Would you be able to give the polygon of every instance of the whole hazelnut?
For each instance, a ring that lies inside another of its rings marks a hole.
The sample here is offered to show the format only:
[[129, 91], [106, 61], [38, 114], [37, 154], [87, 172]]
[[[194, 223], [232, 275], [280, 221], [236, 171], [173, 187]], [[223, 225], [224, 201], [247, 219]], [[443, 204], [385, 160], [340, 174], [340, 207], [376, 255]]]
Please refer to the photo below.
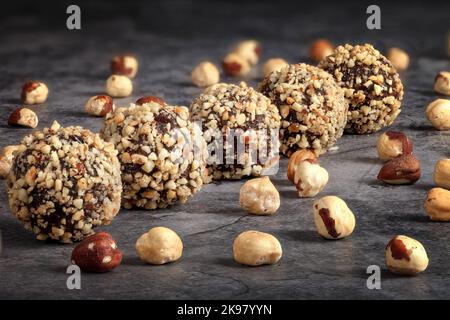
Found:
[[390, 240], [385, 251], [386, 263], [388, 270], [395, 274], [406, 275], [414, 275], [423, 271], [427, 268], [429, 261], [426, 251], [422, 244], [416, 240], [403, 235], [397, 235]]
[[244, 58], [239, 55], [235, 53], [230, 53], [224, 57], [222, 64], [222, 67], [225, 73], [232, 76], [242, 76], [247, 75], [250, 71], [250, 64]]
[[294, 183], [294, 180], [295, 174], [298, 164], [302, 162], [307, 160], [312, 162], [316, 162], [318, 161], [316, 156], [314, 152], [308, 149], [302, 149], [294, 152], [289, 158], [287, 170], [287, 176], [288, 180]]
[[413, 145], [411, 141], [404, 133], [395, 131], [388, 131], [380, 135], [377, 142], [377, 149], [379, 158], [386, 161], [403, 155], [412, 154], [413, 149]]
[[201, 87], [206, 87], [218, 83], [220, 79], [220, 74], [218, 68], [212, 63], [208, 61], [204, 61], [195, 67], [191, 74], [192, 81], [196, 86]]
[[133, 88], [132, 82], [131, 81], [127, 76], [117, 75], [112, 75], [107, 79], [106, 86], [106, 93], [111, 96], [114, 97], [125, 97], [131, 95]]
[[426, 111], [426, 116], [436, 130], [450, 130], [450, 100], [446, 99], [436, 99], [427, 106]]
[[328, 172], [324, 168], [320, 166], [317, 159], [307, 159], [303, 161], [299, 161], [295, 168], [294, 183], [297, 189], [299, 197], [312, 197], [316, 196], [320, 192], [321, 192], [328, 182], [329, 177]]
[[37, 104], [44, 103], [47, 99], [49, 91], [49, 90], [46, 84], [42, 82], [33, 81], [29, 81], [24, 84], [22, 88], [21, 95], [21, 101], [26, 104]]
[[309, 50], [309, 52], [310, 56], [313, 61], [318, 62], [324, 59], [328, 56], [332, 54], [334, 50], [334, 48], [333, 44], [329, 41], [325, 39], [316, 39], [312, 44]]
[[178, 260], [182, 256], [183, 246], [181, 238], [171, 229], [163, 227], [156, 227], [151, 229], [146, 233], [145, 233], [138, 238], [135, 245], [138, 256], [144, 261], [150, 264], [161, 265]]
[[278, 262], [282, 255], [282, 248], [280, 243], [277, 238], [270, 234], [252, 230], [251, 230], [240, 233], [235, 239], [233, 243], [233, 254], [234, 260], [238, 263], [249, 266], [256, 266], [274, 264]]
[[111, 62], [111, 70], [112, 74], [117, 75], [122, 75], [126, 76], [131, 79], [133, 79], [136, 75], [138, 71], [138, 62], [135, 56], [131, 55], [120, 55], [115, 57], [114, 57]]
[[19, 145], [9, 145], [11, 146], [6, 146], [1, 150], [0, 155], [0, 178], [3, 179], [7, 177], [10, 171], [12, 163], [14, 156], [14, 152], [19, 149]]
[[356, 223], [354, 215], [343, 200], [335, 196], [326, 196], [314, 202], [313, 207], [314, 219], [317, 231], [323, 238], [334, 240], [346, 237], [352, 234]]
[[399, 71], [402, 71], [407, 69], [409, 65], [409, 60], [410, 62], [409, 56], [405, 51], [399, 48], [393, 47], [388, 50], [387, 57], [394, 67], [396, 69]]
[[393, 159], [387, 162], [381, 169], [377, 177], [380, 180], [388, 184], [398, 185], [405, 184], [412, 184], [419, 180], [421, 175], [420, 166], [420, 162], [414, 155], [410, 154], [408, 155], [404, 155]]
[[168, 104], [162, 98], [155, 96], [145, 96], [138, 99], [135, 104], [138, 105], [144, 105], [152, 103], [154, 103], [164, 106]]
[[432, 221], [450, 221], [450, 191], [442, 188], [432, 188], [428, 193], [424, 206], [426, 212]]
[[237, 44], [237, 45], [233, 51], [235, 53], [245, 59], [250, 66], [257, 64], [260, 56], [261, 56], [262, 52], [262, 47], [260, 43], [258, 41], [254, 40], [246, 40]]
[[450, 95], [450, 72], [441, 71], [435, 78], [434, 89], [437, 93], [445, 95]]
[[38, 118], [35, 112], [30, 109], [26, 108], [16, 108], [10, 115], [8, 119], [8, 124], [12, 126], [20, 126], [32, 128], [36, 128], [38, 124]]
[[280, 198], [279, 193], [268, 177], [264, 176], [265, 177], [255, 178], [250, 180], [243, 184], [240, 190], [240, 204], [242, 208], [250, 213], [258, 215], [270, 215], [276, 212], [280, 205]]
[[285, 60], [281, 58], [272, 58], [267, 60], [263, 67], [263, 73], [265, 77], [266, 77], [272, 73], [272, 72], [279, 71], [284, 67], [288, 65], [288, 62]]
[[115, 110], [115, 106], [111, 97], [107, 95], [97, 95], [92, 97], [86, 102], [85, 107], [85, 111], [90, 114], [95, 116], [99, 116], [102, 117], [111, 112]]
[[450, 159], [442, 159], [438, 161], [437, 161], [436, 165], [435, 165], [433, 178], [437, 186], [447, 189], [450, 189]]

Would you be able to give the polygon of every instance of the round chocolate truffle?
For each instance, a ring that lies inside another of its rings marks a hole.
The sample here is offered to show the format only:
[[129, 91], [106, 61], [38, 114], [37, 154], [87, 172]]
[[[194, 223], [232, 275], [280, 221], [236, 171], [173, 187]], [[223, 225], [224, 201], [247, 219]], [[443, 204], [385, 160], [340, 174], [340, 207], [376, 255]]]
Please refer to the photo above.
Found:
[[55, 121], [51, 127], [34, 133], [25, 137], [15, 155], [10, 173], [7, 180], [8, 186], [9, 203], [12, 211], [19, 220], [25, 223], [26, 227], [34, 232], [39, 240], [50, 239], [68, 243], [80, 240], [84, 237], [93, 233], [94, 226], [109, 224], [117, 214], [120, 208], [122, 186], [120, 176], [120, 166], [117, 157], [117, 152], [112, 144], [104, 142], [99, 136], [86, 129], [79, 127], [69, 127], [63, 128]]
[[343, 91], [336, 83], [331, 75], [319, 68], [305, 64], [295, 64], [284, 67], [280, 71], [272, 73], [263, 80], [259, 87], [260, 91], [269, 98], [279, 109], [281, 117], [280, 140], [280, 152], [288, 156], [299, 149], [311, 149], [318, 155], [322, 154], [330, 147], [336, 143], [337, 139], [341, 137], [346, 123], [347, 117], [348, 104], [344, 97]]
[[201, 122], [204, 137], [207, 144], [208, 153], [207, 164], [208, 171], [214, 180], [225, 179], [239, 179], [245, 176], [257, 176], [271, 173], [270, 169], [274, 169], [279, 159], [278, 155], [279, 147], [278, 134], [280, 123], [280, 118], [277, 108], [264, 96], [243, 82], [239, 85], [220, 83], [207, 88], [201, 95], [194, 100], [191, 106], [193, 115], [193, 120]]
[[172, 106], [150, 100], [142, 105], [131, 104], [128, 108], [119, 108], [114, 112], [107, 115], [101, 134], [104, 139], [113, 143], [118, 151], [118, 157], [121, 165], [123, 189], [122, 198], [122, 206], [126, 208], [139, 207], [147, 209], [164, 208], [178, 201], [183, 203], [201, 188], [205, 173], [205, 156], [206, 152], [205, 143], [199, 127], [191, 122], [189, 111], [186, 107]]
[[350, 133], [362, 134], [375, 132], [386, 126], [391, 125], [401, 111], [400, 108], [403, 97], [403, 86], [399, 76], [396, 70], [392, 65], [390, 61], [371, 45], [367, 44], [354, 46], [347, 44], [346, 45], [337, 47], [334, 52], [319, 63], [319, 67], [327, 71], [332, 74], [340, 86], [344, 89], [345, 95], [349, 102], [348, 121], [345, 130]]

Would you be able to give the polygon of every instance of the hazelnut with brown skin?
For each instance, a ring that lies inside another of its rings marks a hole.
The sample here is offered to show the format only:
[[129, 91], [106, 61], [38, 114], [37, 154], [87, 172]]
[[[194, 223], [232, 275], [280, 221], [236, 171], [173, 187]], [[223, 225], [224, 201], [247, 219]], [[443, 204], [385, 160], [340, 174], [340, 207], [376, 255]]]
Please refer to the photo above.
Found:
[[136, 75], [138, 71], [138, 62], [135, 56], [131, 55], [120, 55], [115, 57], [114, 57], [111, 62], [111, 70], [112, 74], [117, 75], [121, 75], [126, 76], [131, 79], [133, 79]]
[[42, 82], [33, 81], [29, 81], [23, 85], [21, 93], [21, 101], [25, 104], [37, 104], [44, 103], [47, 99], [49, 91], [49, 90], [46, 84]]
[[450, 191], [442, 188], [434, 188], [429, 191], [424, 206], [426, 212], [432, 221], [450, 221]]
[[393, 47], [394, 48], [390, 48], [387, 54], [387, 57], [390, 61], [394, 67], [396, 69], [399, 71], [403, 71], [407, 69], [409, 65], [409, 55], [403, 50], [399, 48]]
[[434, 89], [436, 92], [440, 94], [449, 96], [450, 94], [450, 72], [442, 71], [435, 77]]
[[379, 173], [377, 178], [382, 181], [388, 184], [398, 185], [405, 184], [412, 184], [419, 180], [421, 175], [420, 168], [420, 162], [414, 155], [410, 154], [395, 158], [387, 162], [381, 169]]
[[284, 67], [288, 65], [289, 65], [287, 61], [281, 58], [272, 58], [267, 60], [263, 67], [263, 71], [264, 77], [266, 77], [272, 73], [272, 72], [279, 71]]
[[110, 112], [114, 111], [115, 110], [115, 106], [113, 100], [110, 96], [106, 95], [97, 95], [90, 98], [85, 105], [85, 111], [90, 114], [96, 116], [103, 117]]
[[326, 239], [335, 240], [346, 237], [352, 234], [356, 224], [355, 216], [344, 201], [338, 197], [334, 196], [326, 196], [313, 203], [313, 211], [316, 228], [319, 234]]
[[308, 149], [300, 149], [302, 150], [298, 150], [292, 154], [289, 158], [287, 173], [288, 180], [294, 183], [294, 179], [296, 170], [298, 165], [299, 164], [303, 161], [317, 162], [317, 158], [314, 152]]
[[164, 99], [161, 98], [156, 96], [146, 96], [139, 98], [134, 104], [142, 106], [151, 103], [156, 103], [162, 106], [168, 105], [167, 104]]
[[378, 154], [380, 159], [386, 161], [404, 155], [412, 154], [413, 150], [413, 145], [411, 141], [404, 133], [395, 131], [387, 131], [381, 135], [378, 139], [377, 144], [377, 148]]
[[260, 43], [258, 41], [254, 40], [246, 40], [241, 42], [237, 45], [233, 51], [235, 53], [245, 59], [250, 66], [257, 64], [262, 53], [262, 47]]
[[442, 159], [438, 161], [437, 161], [436, 165], [435, 165], [433, 178], [437, 186], [447, 189], [450, 189], [450, 159]]
[[334, 52], [334, 47], [331, 42], [325, 39], [318, 39], [313, 42], [309, 50], [309, 52], [311, 59], [315, 62], [319, 62]]
[[426, 111], [426, 117], [431, 123], [435, 129], [445, 131], [450, 129], [450, 100], [446, 99], [436, 99], [427, 106]]
[[280, 205], [280, 197], [279, 193], [268, 177], [264, 176], [265, 177], [255, 178], [248, 181], [240, 188], [240, 197], [239, 201], [242, 208], [248, 212], [257, 215], [270, 215], [275, 213], [278, 209]]
[[299, 197], [313, 197], [323, 190], [327, 183], [329, 178], [328, 172], [324, 168], [320, 166], [317, 159], [308, 159], [301, 161], [297, 161], [295, 168], [294, 183], [298, 192]]
[[413, 275], [425, 271], [429, 263], [429, 260], [425, 249], [421, 243], [414, 239], [403, 235], [397, 235], [390, 240], [385, 250], [386, 264], [390, 272], [401, 275]]
[[20, 145], [12, 145], [4, 147], [0, 153], [0, 178], [3, 179], [7, 177], [11, 168], [12, 163], [14, 156], [14, 151], [18, 150], [19, 146]]
[[218, 68], [212, 63], [208, 61], [204, 61], [195, 67], [191, 74], [192, 81], [196, 86], [201, 87], [207, 87], [217, 83], [220, 81], [220, 74]]
[[243, 76], [247, 75], [250, 71], [250, 65], [246, 59], [235, 53], [230, 53], [224, 57], [222, 64], [222, 67], [225, 73], [232, 76]]
[[17, 108], [17, 109], [13, 111], [10, 115], [8, 119], [8, 124], [12, 126], [20, 126], [32, 128], [36, 128], [38, 124], [38, 118], [35, 112], [30, 109], [26, 108]]

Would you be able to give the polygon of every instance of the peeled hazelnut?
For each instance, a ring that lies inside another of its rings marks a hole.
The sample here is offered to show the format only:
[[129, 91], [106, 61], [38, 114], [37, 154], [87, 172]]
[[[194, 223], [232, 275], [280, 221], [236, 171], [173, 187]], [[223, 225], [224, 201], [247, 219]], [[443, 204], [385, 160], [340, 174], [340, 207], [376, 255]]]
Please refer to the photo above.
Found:
[[296, 165], [294, 179], [294, 183], [297, 189], [299, 197], [313, 197], [323, 190], [327, 183], [329, 178], [328, 172], [324, 168], [320, 166], [317, 160], [309, 159], [304, 161], [300, 161], [298, 165]]
[[289, 158], [289, 160], [287, 170], [287, 174], [288, 180], [294, 183], [295, 172], [297, 168], [298, 165], [303, 161], [317, 162], [318, 161], [316, 156], [314, 152], [308, 149], [302, 149], [294, 152]]
[[380, 159], [385, 160], [390, 160], [394, 158], [398, 157], [402, 155], [412, 154], [413, 149], [413, 145], [411, 141], [405, 134], [401, 132], [391, 131], [387, 131], [381, 135], [378, 139], [377, 144], [377, 148], [378, 154]]
[[218, 68], [212, 63], [208, 61], [205, 61], [196, 66], [192, 72], [191, 77], [192, 81], [196, 86], [201, 87], [206, 87], [218, 83], [220, 79], [220, 74]]
[[100, 232], [87, 237], [74, 248], [71, 259], [73, 263], [80, 267], [81, 270], [88, 272], [108, 272], [120, 265], [122, 258], [122, 253], [117, 247], [116, 243], [112, 237], [107, 232]]
[[270, 234], [252, 230], [243, 232], [236, 237], [233, 243], [233, 254], [234, 260], [238, 263], [249, 266], [257, 266], [277, 263], [280, 259], [282, 255], [282, 250], [280, 242], [274, 236]]
[[25, 83], [22, 88], [21, 97], [22, 102], [26, 104], [39, 104], [45, 102], [47, 99], [49, 91], [47, 86], [45, 83], [34, 81], [30, 81], [26, 83]]
[[254, 40], [246, 40], [241, 42], [237, 45], [233, 51], [233, 52], [237, 54], [246, 60], [249, 65], [254, 65], [258, 63], [259, 57], [260, 57], [262, 53], [262, 49], [261, 45], [258, 41]]
[[313, 207], [314, 219], [317, 231], [323, 237], [327, 239], [340, 239], [349, 236], [353, 232], [356, 223], [354, 215], [343, 200], [335, 196], [326, 196], [314, 202]]
[[425, 210], [429, 216], [431, 220], [438, 221], [450, 221], [450, 191], [442, 188], [434, 188], [429, 191], [424, 206]]
[[162, 98], [155, 96], [146, 96], [138, 99], [135, 104], [138, 105], [145, 105], [151, 103], [155, 103], [160, 105], [163, 106], [167, 105], [167, 104]]
[[404, 184], [412, 184], [419, 180], [421, 175], [420, 170], [420, 161], [416, 157], [411, 154], [395, 158], [387, 162], [381, 169], [379, 173], [377, 178], [382, 181], [388, 184], [393, 184], [397, 185]]
[[422, 244], [416, 240], [403, 235], [397, 235], [389, 241], [385, 252], [386, 260], [386, 264], [389, 270], [390, 271], [395, 274], [406, 275], [414, 275], [423, 271], [427, 268], [429, 261], [426, 251]]
[[407, 69], [409, 65], [409, 56], [404, 50], [397, 48], [393, 47], [388, 50], [387, 57], [394, 67], [396, 69], [399, 71], [402, 71]]
[[281, 58], [273, 58], [267, 60], [263, 67], [263, 73], [265, 77], [266, 77], [273, 72], [278, 71], [279, 71], [284, 67], [288, 65], [288, 62], [285, 60]]
[[314, 41], [311, 46], [309, 50], [310, 56], [313, 61], [318, 62], [324, 59], [328, 56], [332, 54], [334, 50], [334, 47], [331, 42], [325, 39], [319, 39], [315, 41]]
[[447, 189], [450, 189], [450, 159], [442, 159], [438, 161], [437, 162], [434, 169], [434, 182], [435, 182], [437, 186]]
[[107, 94], [113, 97], [125, 97], [131, 95], [133, 88], [133, 86], [131, 80], [126, 76], [118, 75], [112, 75], [107, 79], [106, 86], [106, 90]]
[[250, 64], [244, 58], [239, 55], [235, 53], [228, 53], [230, 54], [226, 55], [222, 63], [222, 67], [225, 73], [229, 75], [236, 76], [243, 76], [249, 73], [250, 71]]
[[270, 215], [276, 212], [280, 205], [280, 198], [279, 193], [268, 177], [264, 176], [265, 177], [255, 178], [250, 180], [243, 184], [240, 190], [240, 205], [242, 208], [250, 213], [258, 215]]
[[115, 110], [115, 106], [111, 97], [107, 95], [97, 95], [90, 98], [85, 105], [85, 111], [90, 114], [95, 116], [99, 116], [102, 117], [111, 112]]
[[18, 108], [10, 114], [8, 121], [8, 124], [14, 126], [22, 126], [26, 127], [35, 128], [38, 124], [38, 118], [35, 112], [27, 108]]
[[431, 123], [436, 130], [450, 130], [450, 100], [446, 99], [436, 99], [427, 106], [426, 110], [426, 114], [427, 118]]
[[138, 71], [138, 63], [137, 58], [131, 55], [120, 55], [115, 57], [114, 57], [112, 61], [111, 62], [111, 71], [113, 75], [121, 75], [126, 76], [131, 79], [133, 79], [136, 75]]
[[183, 246], [181, 238], [171, 229], [163, 227], [154, 227], [139, 237], [135, 245], [138, 256], [144, 261], [150, 264], [161, 265], [178, 260], [182, 256]]
[[434, 89], [437, 93], [445, 95], [450, 95], [450, 72], [441, 71], [435, 78]]
[[19, 146], [20, 145], [12, 145], [4, 147], [0, 153], [0, 178], [4, 179], [5, 178], [7, 177], [10, 171], [12, 163], [14, 156], [14, 151], [18, 150]]

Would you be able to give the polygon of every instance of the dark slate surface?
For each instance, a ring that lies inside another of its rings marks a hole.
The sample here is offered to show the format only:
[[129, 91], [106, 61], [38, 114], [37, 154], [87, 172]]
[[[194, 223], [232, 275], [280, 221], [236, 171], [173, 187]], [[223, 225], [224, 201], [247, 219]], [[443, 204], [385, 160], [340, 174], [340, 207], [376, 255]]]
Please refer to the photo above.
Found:
[[[56, 119], [63, 125], [82, 125], [97, 132], [103, 120], [87, 116], [82, 109], [88, 97], [102, 92], [111, 57], [118, 52], [132, 52], [138, 54], [141, 66], [132, 97], [116, 101], [120, 106], [145, 94], [161, 95], [172, 103], [186, 105], [201, 91], [190, 84], [190, 70], [202, 59], [210, 59], [217, 63], [236, 40], [253, 37], [263, 41], [264, 59], [280, 55], [291, 62], [307, 61], [308, 44], [319, 35], [338, 43], [370, 42], [383, 50], [395, 44], [411, 53], [412, 67], [402, 75], [406, 90], [402, 113], [391, 129], [405, 131], [415, 143], [415, 152], [422, 162], [423, 178], [413, 186], [384, 186], [375, 179], [381, 164], [377, 159], [375, 145], [378, 134], [361, 136], [344, 136], [338, 143], [339, 150], [325, 154], [320, 161], [330, 174], [330, 181], [322, 195], [337, 195], [345, 199], [357, 218], [357, 227], [351, 238], [333, 242], [322, 240], [315, 232], [311, 210], [313, 199], [299, 199], [285, 177], [287, 160], [282, 159], [279, 173], [272, 179], [281, 193], [282, 204], [278, 213], [270, 218], [245, 215], [238, 205], [238, 192], [242, 182], [226, 182], [208, 185], [187, 204], [154, 211], [123, 210], [109, 227], [100, 228], [114, 235], [124, 253], [123, 264], [109, 274], [82, 274], [82, 290], [67, 290], [65, 270], [69, 263], [72, 245], [46, 244], [34, 240], [33, 235], [24, 230], [9, 211], [5, 186], [0, 184], [0, 227], [3, 234], [4, 249], [0, 261], [0, 298], [142, 298], [197, 299], [206, 298], [241, 299], [262, 298], [312, 299], [325, 298], [450, 298], [450, 224], [429, 222], [424, 212], [423, 204], [427, 191], [433, 186], [432, 173], [435, 160], [449, 156], [450, 133], [434, 131], [424, 117], [424, 107], [437, 95], [431, 90], [435, 73], [450, 68], [450, 63], [445, 54], [445, 38], [449, 25], [450, 3], [439, 2], [382, 4], [382, 30], [370, 31], [365, 28], [366, 4], [317, 2], [313, 7], [295, 3], [257, 1], [248, 3], [179, 2], [143, 4], [131, 0], [121, 6], [115, 2], [101, 6], [92, 3], [82, 3], [83, 30], [70, 32], [65, 29], [65, 4], [63, 0], [51, 6], [48, 2], [16, 2], [9, 8], [5, 6], [0, 15], [0, 108], [0, 126], [1, 146], [16, 143], [32, 130], [7, 127], [6, 120], [10, 111], [17, 107], [20, 88], [24, 81], [31, 78], [41, 79], [48, 83], [51, 91], [49, 100], [43, 105], [31, 107], [39, 114], [40, 130]], [[231, 244], [236, 234], [249, 228], [273, 233], [280, 240], [285, 255], [277, 265], [247, 269], [234, 263], [231, 256]], [[135, 254], [134, 243], [138, 236], [153, 226], [168, 226], [182, 235], [185, 247], [183, 259], [170, 265], [154, 267], [142, 264]], [[384, 246], [394, 234], [406, 234], [421, 241], [429, 252], [430, 264], [425, 273], [413, 278], [394, 277], [384, 267]], [[366, 289], [366, 268], [373, 263], [382, 267], [382, 290]], [[260, 78], [260, 65], [246, 81], [255, 86]], [[239, 79], [221, 79], [235, 82]]]

